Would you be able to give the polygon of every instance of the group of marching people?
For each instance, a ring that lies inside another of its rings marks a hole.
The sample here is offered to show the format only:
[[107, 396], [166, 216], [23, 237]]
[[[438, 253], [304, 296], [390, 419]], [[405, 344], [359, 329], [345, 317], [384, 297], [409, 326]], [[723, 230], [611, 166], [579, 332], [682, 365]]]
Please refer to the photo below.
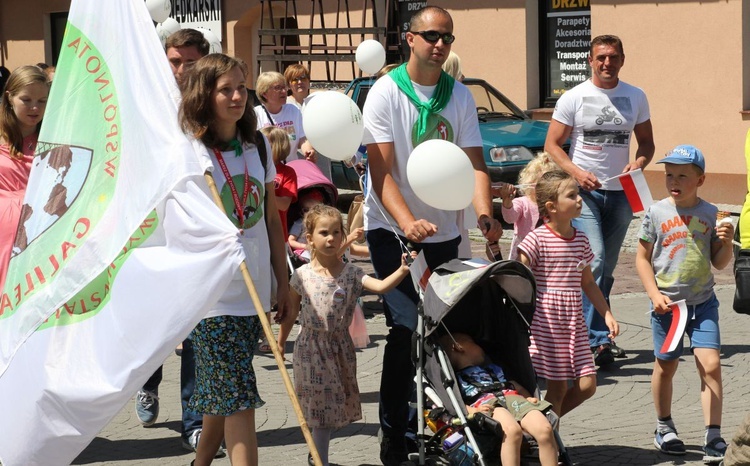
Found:
[[[427, 7], [415, 13], [405, 38], [412, 52], [408, 61], [379, 79], [370, 91], [363, 113], [368, 161], [365, 231], [376, 279], [342, 257], [354, 238], [346, 232], [340, 211], [312, 198], [292, 239], [285, 213], [296, 198], [294, 175], [283, 162], [298, 157], [314, 161], [318, 157], [303, 132], [300, 109], [309, 98], [309, 71], [297, 64], [286, 74], [262, 73], [255, 84], [258, 106], [248, 90], [248, 67], [242, 60], [223, 54], [208, 54], [208, 44], [199, 32], [185, 28], [166, 39], [166, 55], [181, 91], [178, 124], [210, 162], [225, 213], [237, 228], [262, 308], [256, 309], [239, 271], [225, 293], [182, 344], [183, 445], [197, 452], [193, 465], [208, 466], [215, 456], [227, 454], [234, 465], [258, 465], [255, 410], [264, 404], [257, 387], [252, 357], [263, 337], [259, 314], [274, 311], [280, 330], [276, 343], [282, 350], [296, 321], [302, 326], [294, 348], [295, 388], [322, 463], [328, 466], [331, 432], [361, 418], [354, 345], [347, 330], [360, 294], [365, 290], [382, 295], [389, 332], [385, 346], [380, 394], [381, 460], [386, 466], [402, 463], [414, 446], [409, 414], [414, 368], [409, 357], [418, 296], [408, 280], [407, 249], [424, 253], [430, 269], [459, 255], [460, 231], [457, 213], [435, 209], [416, 198], [406, 180], [406, 161], [415, 145], [443, 133], [464, 150], [474, 166], [476, 185], [473, 202], [481, 232], [488, 242], [497, 242], [503, 231], [492, 211], [492, 195], [502, 198], [504, 218], [516, 226], [509, 256], [529, 266], [538, 284], [537, 307], [531, 327], [530, 352], [536, 373], [546, 380], [545, 403], [561, 417], [595, 394], [596, 359], [610, 352], [619, 328], [607, 301], [621, 240], [614, 252], [602, 250], [611, 238], [601, 231], [610, 200], [621, 197], [621, 187], [611, 180], [623, 172], [647, 166], [655, 152], [644, 92], [617, 79], [625, 56], [619, 38], [599, 35], [591, 44], [592, 79], [564, 94], [555, 111], [545, 150], [521, 174], [522, 197], [511, 184], [492, 187], [484, 163], [474, 100], [466, 87], [442, 70], [454, 41], [452, 16], [442, 8]], [[651, 316], [656, 358], [652, 382], [657, 421], [653, 442], [661, 452], [677, 455], [686, 453], [671, 417], [671, 384], [682, 348], [660, 351], [671, 322], [670, 303], [685, 298], [692, 318], [687, 328], [703, 384], [701, 397], [706, 418], [705, 461], [713, 464], [722, 461], [727, 445], [721, 437], [721, 376], [719, 360], [718, 304], [713, 292], [712, 265], [720, 270], [732, 260], [732, 223], [716, 223], [717, 209], [696, 195], [705, 178], [705, 161], [700, 149], [680, 145], [663, 158], [670, 197], [653, 205], [647, 212], [639, 236], [637, 271], [653, 304]], [[14, 69], [4, 86], [0, 115], [0, 284], [7, 267], [50, 87], [48, 75], [36, 65]], [[592, 98], [598, 102], [632, 100], [624, 128], [634, 132], [639, 145], [635, 161], [629, 162], [629, 145], [610, 150], [605, 144], [595, 149], [587, 138], [580, 100]], [[136, 395], [136, 412], [144, 425], [152, 425], [158, 416], [159, 369]], [[309, 252], [309, 262], [289, 274], [287, 259], [289, 238]], [[584, 298], [603, 323], [603, 339], [593, 345], [589, 332], [593, 321], [583, 313]], [[690, 231], [670, 246], [664, 242], [672, 227]], [[509, 455], [503, 463], [517, 463], [517, 455]], [[570, 137], [570, 155], [561, 149]], [[609, 157], [607, 167], [597, 161]]]

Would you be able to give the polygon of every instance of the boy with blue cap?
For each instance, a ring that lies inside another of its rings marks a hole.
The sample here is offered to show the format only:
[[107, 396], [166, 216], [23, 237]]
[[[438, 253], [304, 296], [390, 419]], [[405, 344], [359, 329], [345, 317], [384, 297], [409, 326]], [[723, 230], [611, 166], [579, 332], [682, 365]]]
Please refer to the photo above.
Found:
[[646, 214], [640, 231], [636, 262], [638, 274], [652, 303], [651, 321], [655, 360], [651, 384], [657, 419], [654, 444], [662, 452], [672, 455], [685, 455], [685, 444], [679, 438], [671, 416], [672, 382], [683, 350], [681, 334], [674, 335], [678, 345], [671, 351], [663, 346], [666, 339], [679, 328], [673, 321], [677, 313], [670, 310], [670, 303], [684, 299], [687, 307], [687, 323], [684, 330], [688, 335], [701, 382], [701, 402], [706, 427], [703, 459], [706, 464], [722, 462], [727, 445], [721, 436], [722, 392], [718, 303], [713, 289], [714, 283], [711, 265], [720, 270], [729, 264], [733, 255], [732, 241], [734, 230], [732, 222], [717, 222], [718, 208], [698, 197], [698, 189], [705, 181], [705, 160], [700, 150], [691, 145], [679, 145], [658, 162], [665, 164], [666, 186], [670, 196], [652, 205]]

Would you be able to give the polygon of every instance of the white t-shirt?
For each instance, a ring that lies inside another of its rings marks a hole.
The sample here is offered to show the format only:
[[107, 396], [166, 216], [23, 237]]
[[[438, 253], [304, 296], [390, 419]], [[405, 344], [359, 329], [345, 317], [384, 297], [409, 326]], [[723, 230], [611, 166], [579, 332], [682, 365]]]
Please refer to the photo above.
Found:
[[315, 96], [315, 93], [311, 93], [306, 97], [303, 100], [302, 104], [299, 104], [294, 97], [295, 96], [288, 96], [287, 99], [287, 104], [290, 104], [295, 106], [301, 111], [303, 111], [304, 107], [308, 104], [311, 99], [311, 98]]
[[257, 125], [258, 129], [274, 125], [285, 130], [288, 134], [290, 141], [290, 152], [286, 162], [298, 159], [297, 152], [299, 145], [299, 140], [305, 137], [302, 121], [302, 114], [296, 106], [291, 104], [283, 104], [280, 113], [274, 114], [269, 112], [274, 121], [270, 121], [267, 114], [262, 105], [257, 106], [254, 108], [257, 118]]
[[[413, 135], [419, 112], [389, 75], [378, 79], [369, 93], [363, 110], [364, 132], [363, 144], [394, 142], [395, 153], [392, 175], [415, 219], [426, 219], [438, 226], [438, 233], [424, 241], [430, 243], [447, 241], [460, 235], [457, 224], [460, 211], [448, 211], [435, 209], [419, 200], [408, 183], [406, 172], [407, 161], [415, 145]], [[483, 147], [474, 100], [468, 88], [459, 82], [455, 82], [451, 98], [446, 107], [439, 115], [432, 115], [428, 121], [427, 132], [423, 139], [447, 139], [462, 148]], [[372, 188], [367, 193], [364, 206], [364, 226], [367, 231], [379, 228], [392, 229], [403, 235], [395, 220], [388, 214]], [[412, 83], [417, 94], [422, 101], [428, 101], [437, 86], [424, 86]], [[372, 187], [369, 170], [367, 184]]]
[[[245, 206], [246, 217], [243, 223], [243, 233], [238, 235], [247, 258], [246, 263], [265, 311], [270, 311], [271, 293], [271, 286], [273, 271], [271, 265], [270, 250], [264, 208], [265, 184], [273, 182], [276, 172], [272, 158], [268, 157], [265, 170], [263, 170], [256, 146], [249, 144], [243, 144], [244, 151], [241, 157], [236, 156], [233, 150], [221, 152], [224, 161], [236, 187], [239, 198], [243, 198], [245, 171], [247, 165], [250, 189]], [[254, 306], [242, 276], [238, 267], [228, 288], [222, 297], [205, 317], [258, 315]], [[210, 158], [213, 167], [211, 171], [224, 205], [225, 210], [233, 224], [239, 228], [233, 196], [222, 169], [218, 163], [213, 150], [207, 148], [198, 141], [194, 141], [199, 154]], [[271, 149], [265, 137], [267, 154], [271, 154]]]
[[602, 183], [602, 190], [622, 190], [619, 180], [604, 181], [619, 174], [629, 162], [630, 142], [634, 126], [650, 119], [649, 105], [645, 94], [641, 89], [620, 81], [614, 89], [603, 89], [596, 87], [590, 79], [564, 93], [557, 102], [552, 118], [572, 128], [570, 154], [572, 161], [582, 169], [593, 173]]

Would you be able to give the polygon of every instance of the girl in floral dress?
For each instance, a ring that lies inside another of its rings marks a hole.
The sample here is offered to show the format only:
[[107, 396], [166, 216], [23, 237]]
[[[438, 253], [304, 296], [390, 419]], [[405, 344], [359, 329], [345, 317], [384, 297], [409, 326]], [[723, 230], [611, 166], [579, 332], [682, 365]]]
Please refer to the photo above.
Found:
[[345, 237], [342, 217], [338, 209], [321, 204], [312, 208], [304, 217], [307, 242], [311, 255], [311, 261], [296, 270], [290, 280], [290, 311], [282, 320], [278, 340], [279, 347], [283, 349], [295, 320], [300, 317], [301, 330], [295, 344], [293, 366], [296, 392], [308, 424], [312, 429], [312, 437], [324, 465], [328, 465], [328, 449], [332, 431], [362, 418], [356, 371], [356, 353], [348, 328], [352, 320], [357, 299], [363, 290], [381, 294], [393, 289], [410, 272], [403, 258], [402, 266], [383, 280], [370, 277], [360, 268], [341, 259], [340, 250]]
[[547, 222], [529, 233], [518, 247], [519, 260], [530, 268], [537, 280], [537, 304], [531, 327], [531, 342], [529, 350], [536, 373], [547, 380], [547, 389], [544, 399], [551, 403], [556, 414], [563, 416], [592, 396], [596, 389], [596, 371], [588, 339], [588, 330], [582, 315], [582, 290], [605, 319], [611, 339], [619, 334], [619, 327], [593, 277], [590, 266], [593, 256], [586, 236], [572, 226], [571, 220], [580, 215], [582, 202], [576, 180], [562, 170], [552, 170], [542, 175], [536, 185], [536, 199], [540, 214]]

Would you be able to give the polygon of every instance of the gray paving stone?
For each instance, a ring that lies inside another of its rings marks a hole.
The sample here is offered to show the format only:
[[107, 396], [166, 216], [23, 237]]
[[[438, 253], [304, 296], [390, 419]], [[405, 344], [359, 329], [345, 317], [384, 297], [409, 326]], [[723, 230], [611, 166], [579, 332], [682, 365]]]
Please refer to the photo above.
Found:
[[[631, 254], [624, 252], [617, 270], [616, 296], [612, 297], [612, 307], [623, 331], [616, 343], [628, 351], [628, 359], [617, 359], [612, 370], [599, 372], [597, 395], [561, 420], [561, 434], [576, 465], [702, 465], [702, 437], [704, 428], [699, 400], [699, 381], [692, 356], [687, 352], [683, 355], [674, 386], [673, 418], [689, 452], [683, 457], [670, 457], [657, 452], [652, 443], [655, 418], [650, 391], [650, 378], [653, 359], [650, 327], [647, 314], [648, 301], [635, 274]], [[141, 428], [135, 416], [132, 399], [73, 464], [82, 465], [136, 465], [159, 466], [188, 465], [194, 456], [182, 448], [180, 442], [179, 359], [172, 354], [165, 363], [164, 379], [160, 388], [161, 410], [158, 422], [152, 428]], [[336, 432], [331, 445], [331, 461], [343, 465], [378, 465], [378, 419], [377, 406], [381, 359], [387, 329], [382, 314], [378, 313], [368, 317], [367, 324], [372, 341], [368, 348], [358, 351], [358, 374], [363, 403], [363, 419]], [[260, 392], [267, 404], [256, 413], [261, 465], [280, 466], [305, 465], [308, 451], [273, 358], [259, 353], [254, 363], [258, 377]], [[731, 265], [727, 270], [717, 273], [717, 293], [721, 302], [722, 362], [724, 385], [723, 433], [726, 439], [731, 437], [747, 412], [747, 400], [750, 395], [748, 329], [750, 317], [736, 314], [730, 309], [733, 291]], [[370, 296], [365, 310], [368, 314], [378, 307]], [[214, 461], [218, 466], [231, 464], [227, 458]], [[483, 245], [477, 244], [476, 249], [483, 252]]]

